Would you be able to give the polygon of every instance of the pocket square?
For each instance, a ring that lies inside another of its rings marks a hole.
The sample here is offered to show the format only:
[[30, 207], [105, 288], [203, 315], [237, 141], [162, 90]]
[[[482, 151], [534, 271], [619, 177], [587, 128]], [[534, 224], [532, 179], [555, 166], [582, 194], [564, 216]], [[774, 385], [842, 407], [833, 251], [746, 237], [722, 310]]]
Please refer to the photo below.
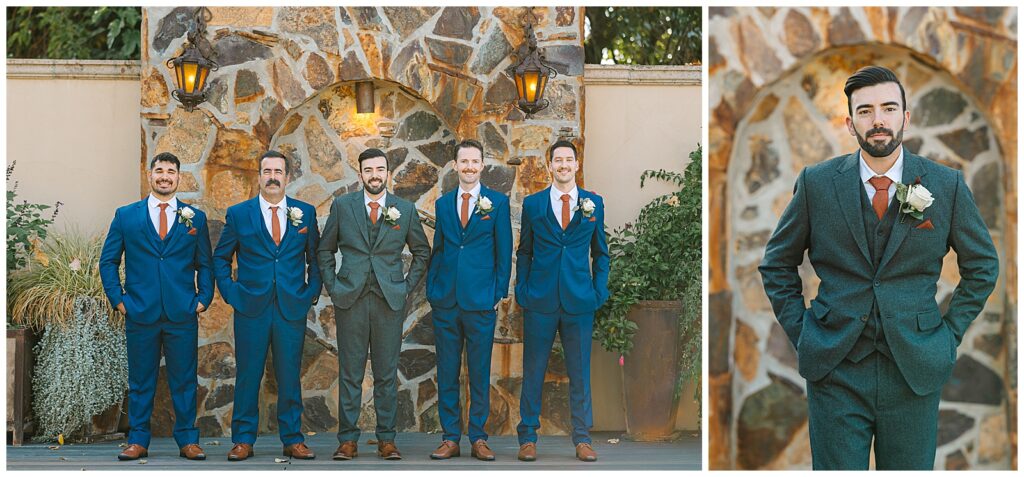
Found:
[[399, 230], [401, 229], [400, 225], [397, 225], [397, 224], [391, 228], [394, 230]]
[[933, 230], [934, 228], [932, 221], [929, 218], [914, 228], [920, 229]]
[[308, 227], [303, 227], [297, 232], [300, 234], [306, 234], [307, 232]]
[[489, 220], [491, 219], [490, 215], [486, 215], [481, 218], [481, 220]]
[[188, 232], [189, 235], [197, 235], [197, 229], [195, 228], [191, 228]]
[[594, 222], [596, 221], [596, 217], [591, 216], [588, 221], [590, 222]]

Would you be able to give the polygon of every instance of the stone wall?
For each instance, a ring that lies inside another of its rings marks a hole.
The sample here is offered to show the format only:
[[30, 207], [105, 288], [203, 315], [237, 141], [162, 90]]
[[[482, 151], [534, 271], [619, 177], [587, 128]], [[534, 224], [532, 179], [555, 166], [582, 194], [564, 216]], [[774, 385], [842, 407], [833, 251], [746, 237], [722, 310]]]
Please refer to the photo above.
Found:
[[[767, 241], [792, 193], [792, 186], [801, 168], [857, 149], [857, 142], [846, 130], [847, 107], [842, 88], [846, 78], [862, 65], [879, 64], [892, 68], [903, 81], [912, 118], [904, 140], [907, 149], [964, 172], [1001, 257], [1001, 276], [995, 292], [964, 338], [952, 379], [942, 391], [936, 469], [1004, 469], [1016, 466], [1016, 167], [1016, 10], [1004, 8], [827, 8], [710, 8], [710, 99], [711, 295], [709, 301], [710, 464], [712, 468], [773, 469], [810, 467], [805, 382], [796, 371], [796, 353], [774, 318], [757, 270]], [[936, 299], [944, 311], [959, 279], [954, 253], [946, 257]], [[818, 282], [809, 263], [801, 267], [807, 298], [815, 296]]]
[[[267, 148], [277, 148], [291, 157], [296, 167], [287, 194], [315, 205], [322, 225], [333, 197], [359, 188], [355, 158], [366, 147], [377, 147], [387, 151], [394, 172], [391, 191], [416, 203], [426, 219], [429, 237], [434, 198], [458, 184], [449, 162], [452, 145], [464, 138], [478, 139], [486, 146], [484, 184], [510, 195], [515, 236], [523, 197], [549, 185], [542, 152], [558, 136], [573, 140], [582, 152], [583, 93], [582, 8], [534, 8], [540, 45], [559, 74], [547, 86], [551, 106], [528, 121], [514, 106], [514, 85], [504, 70], [510, 63], [509, 55], [523, 40], [523, 8], [485, 7], [287, 7], [279, 8], [215, 8], [208, 29], [221, 68], [210, 76], [211, 99], [189, 114], [167, 95], [174, 82], [165, 62], [181, 52], [189, 8], [144, 8], [141, 89], [143, 147], [139, 164], [142, 175], [148, 157], [168, 150], [183, 160], [180, 196], [210, 214], [212, 241], [217, 241], [227, 207], [257, 194], [257, 158]], [[399, 369], [398, 431], [439, 431], [431, 314], [420, 284], [408, 309]], [[198, 424], [203, 437], [229, 435], [235, 371], [231, 309], [218, 295], [200, 323]], [[305, 432], [324, 432], [337, 430], [337, 362], [333, 308], [326, 294], [310, 313], [302, 366]], [[521, 377], [521, 312], [511, 298], [500, 304], [491, 377], [491, 416], [486, 429], [491, 434], [513, 434], [518, 418], [518, 400]], [[564, 364], [554, 355], [548, 373], [541, 431], [546, 434], [564, 434], [569, 430], [568, 385]], [[275, 378], [268, 365], [261, 398], [261, 433], [276, 432]], [[166, 387], [160, 384], [154, 416], [154, 434], [169, 436], [172, 420]], [[373, 81], [376, 110], [374, 114], [355, 114], [354, 81]], [[368, 364], [361, 428], [374, 428]]]

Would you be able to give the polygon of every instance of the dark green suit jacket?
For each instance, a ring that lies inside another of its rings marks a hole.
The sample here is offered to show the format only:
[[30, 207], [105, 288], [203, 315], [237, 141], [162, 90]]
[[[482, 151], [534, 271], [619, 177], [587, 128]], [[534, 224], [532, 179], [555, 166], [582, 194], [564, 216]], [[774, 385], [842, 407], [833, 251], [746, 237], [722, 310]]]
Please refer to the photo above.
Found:
[[[425, 274], [430, 248], [414, 204], [391, 193], [387, 193], [384, 207], [381, 211], [380, 227], [376, 240], [371, 243], [369, 231], [370, 223], [364, 200], [364, 193], [362, 189], [335, 198], [318, 247], [318, 258], [322, 279], [335, 307], [349, 309], [360, 295], [368, 280], [371, 268], [390, 308], [397, 312], [404, 308], [407, 296]], [[383, 217], [389, 207], [395, 207], [402, 214], [395, 225], [386, 223]], [[407, 277], [403, 272], [402, 252], [407, 244], [412, 255], [412, 261]], [[337, 271], [335, 253], [341, 251], [341, 264]]]
[[[759, 271], [776, 316], [797, 351], [800, 375], [813, 382], [823, 378], [845, 358], [864, 329], [873, 301], [877, 300], [883, 332], [896, 364], [913, 391], [922, 396], [940, 389], [950, 376], [960, 340], [983, 307], [998, 277], [998, 258], [990, 236], [961, 173], [905, 151], [903, 183], [913, 183], [917, 177], [932, 194], [935, 202], [925, 210], [922, 221], [902, 214], [896, 221], [877, 269], [873, 266], [867, 245], [861, 199], [863, 192], [857, 153], [841, 156], [804, 169], [797, 179], [794, 195], [769, 241]], [[944, 315], [940, 313], [935, 297], [943, 259], [951, 247], [956, 253], [961, 278]], [[805, 250], [820, 281], [818, 293], [806, 309], [797, 267], [803, 262]], [[928, 220], [934, 228], [919, 227]]]

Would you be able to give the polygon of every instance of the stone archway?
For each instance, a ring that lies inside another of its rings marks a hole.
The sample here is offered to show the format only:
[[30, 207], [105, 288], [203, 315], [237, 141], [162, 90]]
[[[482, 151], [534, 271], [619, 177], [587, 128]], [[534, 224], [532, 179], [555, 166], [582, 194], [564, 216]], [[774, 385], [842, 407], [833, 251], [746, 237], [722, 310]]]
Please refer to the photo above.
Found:
[[[709, 10], [711, 98], [709, 157], [710, 236], [709, 357], [711, 408], [709, 419], [712, 468], [780, 468], [808, 466], [803, 381], [795, 371], [795, 357], [788, 341], [779, 333], [756, 270], [765, 243], [790, 196], [795, 175], [805, 165], [857, 149], [841, 125], [847, 110], [841, 84], [856, 67], [876, 62], [895, 68], [904, 80], [913, 117], [906, 139], [907, 147], [966, 173], [1004, 264], [998, 288], [964, 342], [954, 379], [943, 393], [938, 467], [952, 468], [1005, 468], [1011, 464], [1016, 400], [1015, 384], [1002, 378], [1016, 374], [1015, 356], [1016, 209], [1007, 205], [1016, 201], [1016, 114], [1006, 103], [1016, 104], [1015, 9], [929, 8], [829, 8], [713, 8]], [[953, 259], [947, 257], [937, 297], [944, 306], [957, 279]], [[800, 270], [810, 294], [816, 287], [810, 267]], [[995, 400], [967, 393], [983, 389]]]

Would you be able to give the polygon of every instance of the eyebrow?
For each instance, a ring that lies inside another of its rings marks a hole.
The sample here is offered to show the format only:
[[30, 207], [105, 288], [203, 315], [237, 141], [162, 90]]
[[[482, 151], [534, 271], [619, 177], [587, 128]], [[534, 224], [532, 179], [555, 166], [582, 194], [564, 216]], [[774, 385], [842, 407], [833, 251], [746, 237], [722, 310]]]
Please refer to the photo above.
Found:
[[[895, 101], [890, 101], [888, 102], [882, 103], [881, 106], [899, 106], [900, 104], [899, 102]], [[866, 107], [870, 107], [872, 105], [868, 104], [861, 104], [856, 107], [855, 110], [859, 110]]]

